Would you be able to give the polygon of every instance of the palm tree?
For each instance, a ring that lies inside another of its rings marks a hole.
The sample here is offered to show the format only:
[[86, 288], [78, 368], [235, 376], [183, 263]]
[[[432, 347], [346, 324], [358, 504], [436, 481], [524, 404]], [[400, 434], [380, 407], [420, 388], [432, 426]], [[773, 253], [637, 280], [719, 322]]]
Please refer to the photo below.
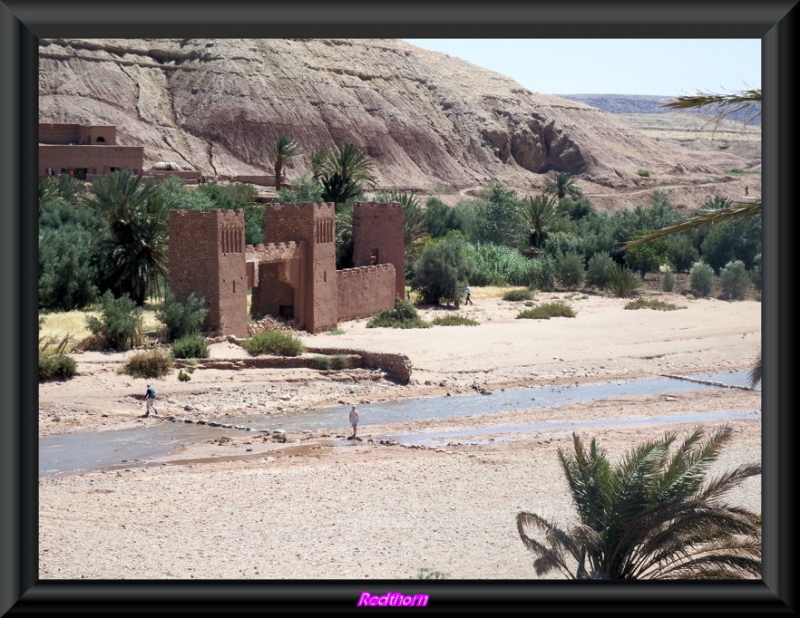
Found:
[[548, 194], [554, 195], [560, 200], [568, 195], [573, 198], [577, 198], [582, 197], [583, 193], [577, 186], [573, 177], [569, 172], [554, 172], [553, 177], [547, 179], [544, 192]]
[[376, 180], [372, 172], [372, 163], [366, 154], [357, 146], [351, 143], [347, 143], [340, 147], [336, 147], [331, 151], [316, 151], [312, 157], [312, 167], [315, 178], [319, 179], [323, 187], [323, 200], [337, 204], [343, 204], [353, 199], [363, 192], [362, 185], [374, 186]]
[[302, 154], [298, 145], [293, 139], [286, 136], [279, 136], [275, 141], [271, 143], [268, 149], [268, 154], [272, 162], [275, 175], [275, 191], [281, 188], [283, 168], [288, 160]]
[[526, 196], [521, 205], [523, 216], [529, 227], [530, 247], [541, 248], [549, 233], [563, 228], [566, 223], [566, 219], [558, 209], [558, 205], [554, 197], [546, 193], [534, 197]]
[[125, 172], [115, 171], [96, 179], [92, 184], [92, 195], [85, 200], [86, 204], [101, 214], [109, 226], [92, 239], [106, 247], [107, 260], [106, 271], [101, 277], [101, 288], [111, 290], [118, 298], [127, 293], [140, 307], [148, 296], [160, 296], [160, 279], [167, 273], [168, 207], [158, 191], [155, 183], [145, 184], [141, 182], [142, 177]]
[[[525, 546], [537, 556], [533, 564], [538, 576], [556, 570], [569, 579], [738, 579], [761, 576], [761, 517], [744, 509], [727, 505], [723, 495], [749, 477], [760, 475], [762, 467], [757, 463], [745, 464], [706, 482], [705, 477], [709, 467], [731, 435], [730, 427], [723, 426], [702, 442], [704, 430], [697, 428], [675, 449], [676, 433], [667, 433], [661, 440], [653, 440], [632, 449], [616, 466], [612, 466], [594, 438], [587, 449], [577, 434], [573, 434], [574, 455], [568, 456], [559, 448], [559, 457], [581, 522], [566, 531], [534, 513], [522, 511], [516, 517], [518, 533]], [[545, 535], [540, 542], [529, 531], [538, 531]]]
[[[723, 208], [700, 210], [686, 220], [665, 227], [645, 235], [622, 246], [620, 250], [626, 250], [654, 239], [681, 232], [691, 231], [699, 227], [761, 215], [762, 206], [761, 200], [751, 202], [733, 203]], [[663, 107], [674, 109], [710, 109], [719, 120], [739, 111], [748, 109], [753, 111], [753, 117], [760, 115], [762, 96], [761, 88], [725, 95], [706, 93], [678, 97], [664, 104]], [[761, 354], [759, 353], [751, 369], [750, 376], [750, 384], [753, 388], [761, 378]]]

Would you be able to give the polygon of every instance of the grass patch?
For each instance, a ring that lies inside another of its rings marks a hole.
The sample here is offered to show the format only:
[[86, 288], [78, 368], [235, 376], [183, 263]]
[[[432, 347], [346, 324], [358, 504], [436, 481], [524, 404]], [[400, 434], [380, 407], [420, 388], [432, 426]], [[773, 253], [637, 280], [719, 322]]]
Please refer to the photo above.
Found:
[[315, 356], [312, 361], [314, 368], [324, 371], [331, 369], [331, 359], [327, 356]]
[[504, 293], [502, 298], [506, 301], [524, 301], [532, 299], [532, 293], [530, 289], [524, 288], [518, 288], [509, 290]]
[[560, 301], [545, 303], [534, 308], [522, 311], [517, 315], [517, 319], [549, 319], [552, 317], [575, 317], [576, 314], [571, 307]]
[[639, 169], [638, 168], [637, 173], [640, 177], [649, 177], [650, 175], [650, 171], [645, 169]]
[[397, 301], [395, 309], [383, 310], [374, 316], [367, 322], [366, 327], [369, 328], [384, 327], [405, 329], [416, 328], [428, 328], [432, 325], [422, 320], [413, 305], [407, 301]]
[[337, 370], [344, 369], [348, 367], [349, 361], [347, 356], [342, 354], [336, 354], [331, 359], [331, 367]]
[[650, 309], [665, 311], [669, 311], [684, 308], [671, 303], [655, 299], [646, 299], [641, 298], [628, 302], [623, 308], [627, 310]]
[[331, 329], [328, 333], [328, 334], [333, 335], [340, 335], [344, 334], [344, 330], [338, 327]]
[[279, 331], [258, 332], [242, 342], [242, 347], [254, 356], [265, 354], [270, 354], [284, 356], [297, 356], [301, 354], [305, 351], [305, 347], [300, 340], [290, 334]]
[[480, 323], [476, 321], [459, 315], [448, 315], [444, 316], [436, 317], [431, 323], [438, 326], [458, 326], [462, 325], [471, 326], [475, 326]]
[[138, 353], [132, 356], [122, 368], [122, 372], [137, 378], [159, 378], [167, 374], [173, 365], [171, 354], [161, 350], [150, 350], [152, 351]]
[[194, 359], [199, 358], [207, 358], [209, 355], [209, 349], [205, 337], [196, 333], [195, 335], [186, 335], [175, 341], [172, 347], [172, 353], [174, 357], [183, 359], [190, 358]]

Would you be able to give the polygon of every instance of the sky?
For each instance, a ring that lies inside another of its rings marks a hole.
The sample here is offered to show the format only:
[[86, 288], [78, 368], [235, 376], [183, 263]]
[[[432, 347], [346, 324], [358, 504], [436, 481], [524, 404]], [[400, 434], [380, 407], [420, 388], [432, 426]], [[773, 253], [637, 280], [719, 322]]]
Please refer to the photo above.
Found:
[[761, 87], [761, 39], [404, 39], [415, 46], [460, 58], [478, 66], [495, 71], [513, 79], [527, 89], [538, 93], [559, 95], [576, 94], [598, 94], [657, 95], [673, 97], [701, 92], [728, 93]]

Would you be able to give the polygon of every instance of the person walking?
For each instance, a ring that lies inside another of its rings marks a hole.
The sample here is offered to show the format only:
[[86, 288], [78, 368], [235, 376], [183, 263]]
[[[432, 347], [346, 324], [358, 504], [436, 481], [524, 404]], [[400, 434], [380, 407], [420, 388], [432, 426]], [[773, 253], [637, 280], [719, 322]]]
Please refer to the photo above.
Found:
[[155, 391], [152, 386], [148, 383], [146, 393], [146, 412], [143, 417], [149, 416], [151, 407], [155, 414], [158, 414], [157, 410], [154, 403], [155, 401], [156, 395]]
[[466, 297], [465, 304], [469, 304], [471, 305], [475, 304], [471, 301], [470, 297], [471, 295], [471, 289], [469, 285], [467, 285], [465, 291]]
[[351, 410], [349, 414], [349, 420], [351, 425], [353, 429], [353, 433], [350, 439], [356, 439], [357, 427], [359, 420], [359, 415], [355, 405], [352, 405]]

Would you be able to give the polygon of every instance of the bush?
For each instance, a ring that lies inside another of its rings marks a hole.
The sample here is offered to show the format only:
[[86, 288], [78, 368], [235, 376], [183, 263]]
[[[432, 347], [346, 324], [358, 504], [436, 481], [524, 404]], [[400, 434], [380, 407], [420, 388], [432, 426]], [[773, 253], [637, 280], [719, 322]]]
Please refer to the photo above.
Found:
[[115, 298], [111, 291], [106, 291], [100, 298], [100, 319], [94, 316], [87, 316], [86, 321], [88, 329], [95, 335], [103, 338], [104, 347], [114, 349], [127, 349], [141, 341], [142, 311], [126, 292], [121, 298]]
[[506, 291], [503, 295], [503, 300], [508, 301], [518, 301], [531, 300], [532, 296], [531, 290], [526, 288], [524, 289], [514, 289]]
[[58, 354], [47, 355], [40, 354], [38, 361], [38, 377], [39, 381], [44, 381], [54, 379], [66, 380], [73, 377], [76, 372], [76, 363], [73, 358], [66, 355]]
[[158, 378], [166, 375], [173, 365], [171, 357], [169, 353], [159, 350], [154, 350], [146, 352], [138, 353], [130, 358], [123, 368], [123, 372], [137, 378]]
[[331, 367], [336, 370], [343, 369], [347, 368], [349, 363], [348, 357], [342, 354], [338, 354], [331, 357]]
[[209, 349], [205, 337], [196, 333], [195, 335], [186, 335], [175, 341], [172, 347], [172, 353], [174, 357], [183, 359], [188, 358], [208, 358], [209, 354]]
[[538, 306], [532, 309], [522, 311], [517, 315], [517, 319], [549, 319], [552, 317], [567, 317], [572, 318], [576, 315], [572, 308], [562, 302], [558, 301], [557, 302], [547, 303]]
[[616, 267], [616, 263], [608, 253], [595, 253], [589, 259], [587, 264], [586, 279], [587, 284], [601, 289], [605, 287], [608, 282], [611, 275], [611, 271]]
[[696, 262], [692, 267], [690, 271], [690, 284], [692, 290], [702, 297], [708, 296], [712, 290], [714, 273], [713, 269], [707, 264], [703, 262]]
[[191, 380], [191, 375], [180, 370], [177, 377], [178, 377], [179, 381], [186, 382], [190, 380]]
[[279, 331], [266, 331], [257, 333], [242, 342], [242, 347], [254, 356], [264, 354], [269, 354], [285, 356], [297, 356], [303, 353], [305, 349], [301, 341], [290, 334]]
[[171, 342], [188, 335], [199, 333], [208, 311], [205, 305], [205, 298], [198, 298], [193, 292], [184, 300], [178, 299], [171, 293], [167, 293], [161, 307], [156, 313], [157, 319], [166, 325]]
[[573, 253], [567, 254], [559, 254], [556, 258], [556, 277], [559, 283], [565, 288], [569, 290], [573, 290], [580, 287], [584, 280], [585, 274], [583, 258], [581, 254]]
[[606, 288], [610, 292], [616, 297], [621, 298], [626, 298], [631, 297], [641, 283], [641, 278], [635, 273], [628, 268], [623, 266], [617, 265], [611, 272]]
[[637, 174], [642, 177], [649, 177], [650, 175], [650, 171], [645, 169], [637, 169]]
[[457, 326], [461, 325], [474, 326], [480, 324], [476, 321], [459, 315], [450, 315], [438, 317], [432, 320], [432, 324], [438, 326]]
[[383, 310], [371, 318], [366, 325], [367, 328], [383, 327], [407, 329], [412, 328], [427, 328], [431, 326], [420, 318], [415, 308], [410, 302], [403, 300], [398, 300], [394, 310]]
[[665, 292], [673, 292], [676, 284], [676, 279], [675, 275], [672, 271], [668, 269], [663, 272], [662, 277], [662, 290]]
[[720, 273], [720, 277], [723, 294], [729, 299], [742, 299], [750, 284], [750, 277], [747, 272], [744, 263], [740, 260], [736, 260], [727, 263]]
[[313, 365], [316, 369], [325, 371], [331, 369], [331, 359], [327, 356], [315, 356], [312, 361]]
[[423, 303], [429, 304], [450, 303], [459, 306], [467, 280], [467, 263], [464, 256], [465, 243], [461, 239], [447, 238], [434, 244], [427, 245], [423, 250], [414, 266], [412, 281], [412, 289], [420, 294]]
[[753, 266], [750, 275], [751, 281], [755, 288], [760, 292], [761, 290], [761, 279], [762, 275], [761, 268], [761, 254], [755, 255]]
[[667, 311], [680, 309], [680, 307], [671, 303], [653, 299], [649, 299], [645, 300], [640, 298], [630, 302], [625, 305], [624, 309], [628, 310], [649, 309]]

